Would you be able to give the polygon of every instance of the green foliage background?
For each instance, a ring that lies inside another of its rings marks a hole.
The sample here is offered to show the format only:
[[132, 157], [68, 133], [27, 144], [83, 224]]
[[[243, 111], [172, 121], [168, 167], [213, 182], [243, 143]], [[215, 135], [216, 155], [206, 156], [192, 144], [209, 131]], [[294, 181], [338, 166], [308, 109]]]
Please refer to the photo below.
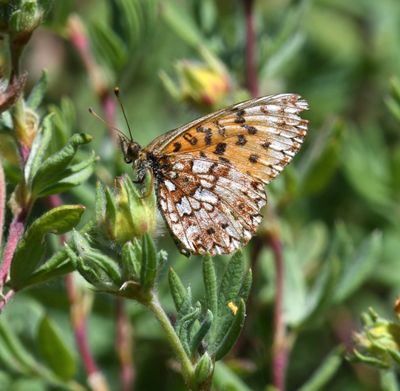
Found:
[[[278, 229], [283, 243], [285, 263], [285, 318], [294, 339], [287, 375], [288, 390], [397, 390], [395, 375], [388, 380], [387, 373], [362, 365], [339, 360], [332, 351], [341, 343], [350, 349], [352, 332], [361, 328], [360, 314], [372, 305], [383, 317], [391, 318], [393, 303], [400, 290], [399, 256], [400, 120], [399, 88], [400, 70], [400, 3], [396, 0], [317, 0], [311, 1], [267, 0], [254, 3], [260, 95], [287, 92], [300, 93], [309, 103], [309, 133], [303, 147], [290, 166], [267, 190], [270, 206], [264, 219], [263, 230]], [[180, 73], [175, 63], [183, 59], [200, 62], [203, 46], [224, 64], [232, 82], [232, 91], [214, 105], [224, 106], [249, 96], [245, 89], [245, 30], [243, 4], [239, 0], [166, 1], [112, 0], [76, 2], [64, 0], [55, 2], [43, 25], [35, 33], [24, 56], [22, 69], [28, 69], [30, 86], [35, 84], [44, 67], [48, 69], [49, 85], [43, 106], [61, 107], [60, 127], [92, 134], [91, 146], [99, 157], [93, 177], [79, 187], [62, 194], [64, 203], [80, 203], [88, 207], [82, 219], [93, 214], [96, 178], [111, 186], [114, 177], [124, 172], [132, 174], [131, 168], [122, 164], [120, 152], [111, 142], [107, 129], [86, 112], [89, 106], [102, 113], [99, 97], [79, 56], [71, 43], [68, 26], [72, 14], [78, 15], [87, 31], [106, 92], [119, 85], [136, 141], [145, 146], [155, 137], [203, 114], [212, 108], [197, 105], [180, 91], [165, 88], [165, 73], [176, 79]], [[271, 379], [272, 319], [275, 287], [273, 257], [269, 248], [265, 246], [253, 267], [254, 278], [244, 331], [237, 345], [215, 374], [215, 390], [265, 390]], [[38, 331], [50, 326], [45, 322], [55, 322], [72, 354], [65, 371], [77, 370], [76, 378], [84, 383], [85, 375], [75, 347], [69, 319], [69, 306], [62, 280], [53, 281], [17, 294], [1, 316], [5, 318], [0, 330], [3, 337], [11, 329], [27, 350], [46, 360], [46, 352], [40, 350]], [[137, 378], [134, 390], [184, 390], [184, 385], [171, 364], [172, 354], [156, 321], [136, 303], [128, 303], [127, 309], [133, 329], [133, 359]], [[112, 389], [118, 389], [118, 362], [114, 348], [115, 318], [115, 299], [105, 294], [95, 294], [88, 325], [90, 346]], [[157, 247], [168, 251], [168, 261], [191, 288], [194, 296], [201, 297], [201, 261], [194, 256], [189, 260], [180, 255], [161, 222], [157, 231]], [[42, 390], [50, 388], [45, 377], [18, 367], [5, 349], [0, 346], [0, 389]], [[332, 372], [322, 387], [307, 383], [324, 360]], [[173, 306], [165, 274], [160, 281], [159, 290], [164, 306], [173, 313]], [[10, 158], [5, 166], [10, 194], [19, 175]], [[258, 239], [254, 239], [244, 251], [250, 265]], [[33, 211], [33, 218], [48, 208], [40, 202]], [[1, 132], [2, 153], [10, 136]], [[219, 257], [216, 267], [223, 269], [227, 259]], [[126, 129], [119, 113], [119, 128]], [[49, 318], [39, 323], [45, 313]]]

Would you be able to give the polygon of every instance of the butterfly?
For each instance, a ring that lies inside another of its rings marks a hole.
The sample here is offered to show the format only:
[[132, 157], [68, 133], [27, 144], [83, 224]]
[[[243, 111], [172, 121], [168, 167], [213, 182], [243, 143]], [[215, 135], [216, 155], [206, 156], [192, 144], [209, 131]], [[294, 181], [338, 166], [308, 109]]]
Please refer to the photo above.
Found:
[[307, 132], [308, 121], [299, 116], [300, 112], [308, 109], [308, 103], [297, 94], [278, 94], [249, 100], [207, 115], [159, 136], [143, 148], [131, 138], [121, 137], [121, 141], [125, 162], [133, 165], [137, 173], [136, 183], [142, 183], [150, 169], [155, 181], [158, 204], [160, 210], [178, 246], [183, 254], [228, 254], [245, 245], [255, 233], [262, 219], [260, 210], [266, 203], [265, 185], [278, 175], [298, 151]]

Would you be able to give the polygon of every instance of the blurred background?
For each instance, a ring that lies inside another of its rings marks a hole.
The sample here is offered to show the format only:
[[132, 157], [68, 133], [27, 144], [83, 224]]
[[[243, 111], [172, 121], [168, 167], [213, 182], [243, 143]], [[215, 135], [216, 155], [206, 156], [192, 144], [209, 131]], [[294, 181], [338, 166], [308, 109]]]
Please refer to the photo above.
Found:
[[[133, 172], [124, 162], [115, 135], [87, 112], [91, 106], [109, 122], [126, 131], [127, 127], [113, 97], [113, 86], [119, 86], [135, 140], [144, 146], [156, 137], [195, 118], [252, 96], [291, 92], [300, 94], [309, 102], [310, 110], [304, 115], [311, 122], [304, 146], [284, 173], [267, 188], [269, 202], [259, 236], [253, 239], [244, 251], [255, 274], [245, 328], [237, 344], [215, 375], [215, 390], [266, 390], [271, 383], [272, 331], [275, 288], [274, 257], [264, 238], [272, 232], [282, 242], [285, 267], [284, 318], [288, 330], [289, 358], [287, 372], [287, 390], [362, 390], [395, 389], [385, 388], [387, 372], [341, 359], [335, 350], [340, 345], [351, 351], [353, 332], [361, 329], [360, 317], [371, 305], [382, 317], [393, 318], [393, 304], [400, 291], [399, 255], [400, 125], [400, 3], [396, 0], [306, 0], [300, 1], [278, 0], [257, 1], [221, 0], [93, 0], [80, 1], [65, 0], [54, 2], [41, 27], [36, 30], [24, 54], [22, 69], [29, 71], [28, 90], [38, 81], [44, 68], [48, 71], [49, 84], [43, 107], [59, 113], [59, 128], [66, 132], [84, 131], [95, 137], [91, 146], [99, 157], [93, 176], [84, 185], [61, 195], [64, 202], [85, 204], [87, 219], [93, 213], [95, 180], [112, 185], [114, 176]], [[132, 336], [131, 360], [135, 375], [135, 390], [185, 390], [182, 380], [174, 368], [172, 353], [154, 319], [135, 303], [126, 304]], [[36, 354], [35, 330], [40, 314], [48, 313], [73, 351], [76, 359], [76, 378], [84, 382], [85, 372], [76, 350], [69, 319], [69, 305], [62, 280], [55, 281], [18, 294], [3, 315], [25, 346]], [[89, 290], [83, 282], [78, 282], [92, 308], [88, 320], [88, 337], [92, 352], [111, 389], [119, 389], [119, 367], [115, 346], [116, 315], [115, 298]], [[202, 298], [201, 258], [180, 256], [161, 218], [156, 235], [157, 246], [168, 251], [168, 260], [197, 297]], [[16, 367], [0, 345], [0, 389], [39, 390], [56, 389], [40, 377]], [[321, 386], [302, 388], [324, 361], [331, 371]], [[163, 303], [173, 314], [173, 307], [165, 275], [159, 288]], [[12, 164], [4, 165], [9, 178], [13, 178]], [[38, 204], [33, 215], [41, 214], [46, 206]], [[390, 372], [392, 387], [397, 384], [395, 372]], [[2, 134], [0, 144], [6, 145], [8, 135]], [[226, 259], [220, 256], [219, 268], [223, 269]]]

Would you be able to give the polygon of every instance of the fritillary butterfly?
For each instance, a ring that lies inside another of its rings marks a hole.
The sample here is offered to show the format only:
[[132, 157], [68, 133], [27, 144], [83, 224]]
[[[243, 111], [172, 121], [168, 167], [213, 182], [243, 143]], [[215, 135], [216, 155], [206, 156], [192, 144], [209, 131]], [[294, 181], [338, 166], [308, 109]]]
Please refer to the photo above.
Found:
[[223, 254], [230, 253], [246, 244], [254, 234], [262, 219], [260, 210], [266, 203], [266, 194], [263, 186], [277, 176], [292, 159], [300, 147], [307, 130], [308, 121], [299, 116], [300, 112], [308, 109], [308, 103], [296, 94], [281, 94], [252, 99], [202, 117], [157, 138], [143, 149], [135, 142], [125, 139], [121, 139], [126, 163], [133, 163], [138, 175], [137, 181], [142, 183], [149, 168], [155, 178], [159, 208], [181, 251], [185, 254]]

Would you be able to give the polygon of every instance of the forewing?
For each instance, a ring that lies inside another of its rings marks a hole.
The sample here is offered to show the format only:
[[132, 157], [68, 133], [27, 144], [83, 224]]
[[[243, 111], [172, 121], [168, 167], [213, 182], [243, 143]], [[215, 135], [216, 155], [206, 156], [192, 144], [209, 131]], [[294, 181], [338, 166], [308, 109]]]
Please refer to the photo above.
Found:
[[157, 155], [178, 156], [190, 153], [194, 156], [229, 163], [239, 171], [268, 184], [288, 164], [299, 149], [307, 130], [307, 120], [303, 119], [299, 115], [301, 111], [308, 109], [307, 102], [294, 94], [283, 94], [263, 97], [247, 101], [196, 120], [182, 127], [172, 131], [156, 139], [145, 149]]
[[194, 158], [190, 155], [180, 155], [170, 161], [169, 169], [163, 172], [164, 180], [159, 182], [158, 189], [160, 208], [168, 225], [180, 247], [191, 253], [212, 255], [230, 253], [246, 244], [254, 234], [261, 220], [260, 209], [266, 202], [266, 197], [262, 183], [237, 170], [233, 167], [223, 162], [214, 162], [204, 158]]

